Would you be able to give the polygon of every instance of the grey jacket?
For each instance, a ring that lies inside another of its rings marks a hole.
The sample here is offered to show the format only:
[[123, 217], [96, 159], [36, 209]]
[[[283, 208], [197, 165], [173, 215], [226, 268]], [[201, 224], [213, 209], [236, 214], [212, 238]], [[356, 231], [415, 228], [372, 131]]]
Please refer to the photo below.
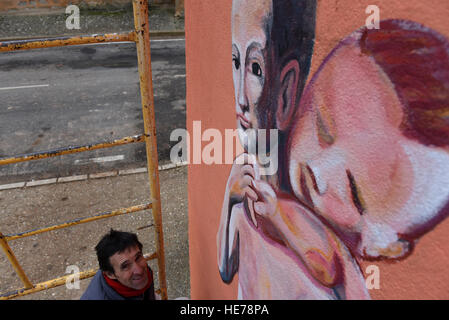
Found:
[[95, 275], [91, 281], [87, 289], [84, 293], [80, 299], [83, 300], [143, 300], [145, 295], [150, 300], [155, 300], [154, 291], [154, 282], [151, 286], [145, 293], [144, 295], [133, 297], [126, 298], [120, 295], [112, 288], [108, 285], [102, 274], [100, 269]]

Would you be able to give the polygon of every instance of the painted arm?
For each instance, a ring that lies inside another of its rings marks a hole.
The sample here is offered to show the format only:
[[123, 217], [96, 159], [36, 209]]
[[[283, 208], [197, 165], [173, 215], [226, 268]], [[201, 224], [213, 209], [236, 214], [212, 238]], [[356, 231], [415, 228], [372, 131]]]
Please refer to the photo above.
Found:
[[292, 251], [306, 266], [314, 278], [326, 287], [333, 287], [342, 282], [342, 265], [335, 244], [335, 240], [332, 233], [308, 210], [295, 201], [282, 196], [278, 196], [270, 185], [266, 182], [260, 180], [254, 181], [253, 186], [257, 193], [259, 199], [254, 205], [254, 210], [256, 214], [269, 220], [277, 230], [284, 242]]
[[217, 235], [217, 246], [219, 271], [222, 279], [225, 283], [231, 283], [235, 274], [238, 270], [239, 266], [239, 234], [238, 225], [240, 217], [244, 211], [243, 206], [247, 199], [257, 200], [257, 195], [251, 187], [255, 174], [253, 166], [249, 163], [247, 154], [242, 154], [235, 160], [229, 177], [227, 182], [224, 199], [221, 212], [221, 216], [219, 228]]

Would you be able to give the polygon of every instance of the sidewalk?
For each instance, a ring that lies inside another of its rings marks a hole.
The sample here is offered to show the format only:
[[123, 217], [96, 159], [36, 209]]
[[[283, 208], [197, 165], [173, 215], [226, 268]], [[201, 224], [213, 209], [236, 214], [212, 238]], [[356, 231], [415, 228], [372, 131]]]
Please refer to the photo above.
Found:
[[[104, 10], [81, 10], [80, 15], [80, 30], [68, 30], [66, 27], [66, 20], [69, 15], [65, 14], [65, 9], [42, 9], [38, 11], [18, 13], [0, 14], [0, 40], [4, 40], [58, 36], [89, 34], [118, 33], [130, 31], [134, 29], [132, 8], [126, 9]], [[165, 37], [170, 35], [177, 36], [183, 35], [184, 29], [184, 18], [176, 18], [174, 6], [151, 5], [149, 12], [150, 30], [153, 38], [162, 36]]]
[[[149, 200], [149, 185], [147, 172], [120, 176], [15, 189], [0, 191], [0, 231], [4, 234], [11, 234], [49, 226], [79, 218], [90, 216], [107, 211], [145, 203]], [[153, 253], [155, 249], [154, 240], [154, 227], [146, 227], [153, 222], [150, 210], [97, 221], [20, 239], [10, 242], [10, 246], [33, 284], [66, 275], [67, 266], [76, 266], [82, 271], [98, 268], [94, 247], [101, 237], [112, 228], [137, 233], [146, 253]], [[189, 253], [188, 244], [187, 166], [160, 171], [160, 176], [168, 294], [169, 299], [180, 297], [190, 297]], [[51, 299], [60, 300], [79, 299], [92, 278], [80, 281], [80, 289], [69, 290], [64, 286], [25, 296], [18, 299]], [[0, 255], [0, 293], [6, 292], [21, 288], [22, 284], [2, 251]], [[157, 281], [157, 260], [152, 260], [149, 264], [155, 272], [156, 288], [159, 288]]]

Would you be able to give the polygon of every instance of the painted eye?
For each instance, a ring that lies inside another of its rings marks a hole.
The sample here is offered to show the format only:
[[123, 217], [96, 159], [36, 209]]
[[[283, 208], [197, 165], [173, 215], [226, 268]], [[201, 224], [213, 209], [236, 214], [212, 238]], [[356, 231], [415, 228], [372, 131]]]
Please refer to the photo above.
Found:
[[240, 67], [240, 62], [238, 58], [234, 57], [233, 58], [233, 62], [236, 69], [237, 71]]
[[255, 62], [252, 65], [252, 73], [257, 76], [260, 77], [262, 76], [262, 70], [259, 64]]

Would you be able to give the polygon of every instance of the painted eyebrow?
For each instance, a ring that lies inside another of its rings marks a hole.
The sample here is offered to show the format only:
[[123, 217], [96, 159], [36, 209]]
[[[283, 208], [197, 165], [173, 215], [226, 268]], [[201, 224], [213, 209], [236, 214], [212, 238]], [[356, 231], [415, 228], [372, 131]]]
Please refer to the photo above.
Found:
[[[239, 58], [240, 54], [240, 53], [236, 45], [234, 44], [232, 44], [232, 48], [235, 49], [233, 51], [235, 50]], [[234, 52], [233, 53], [234, 56]]]
[[248, 47], [246, 51], [246, 57], [248, 57], [250, 53], [253, 49], [259, 49], [257, 50], [263, 51], [263, 47], [260, 43], [256, 42], [252, 42]]

